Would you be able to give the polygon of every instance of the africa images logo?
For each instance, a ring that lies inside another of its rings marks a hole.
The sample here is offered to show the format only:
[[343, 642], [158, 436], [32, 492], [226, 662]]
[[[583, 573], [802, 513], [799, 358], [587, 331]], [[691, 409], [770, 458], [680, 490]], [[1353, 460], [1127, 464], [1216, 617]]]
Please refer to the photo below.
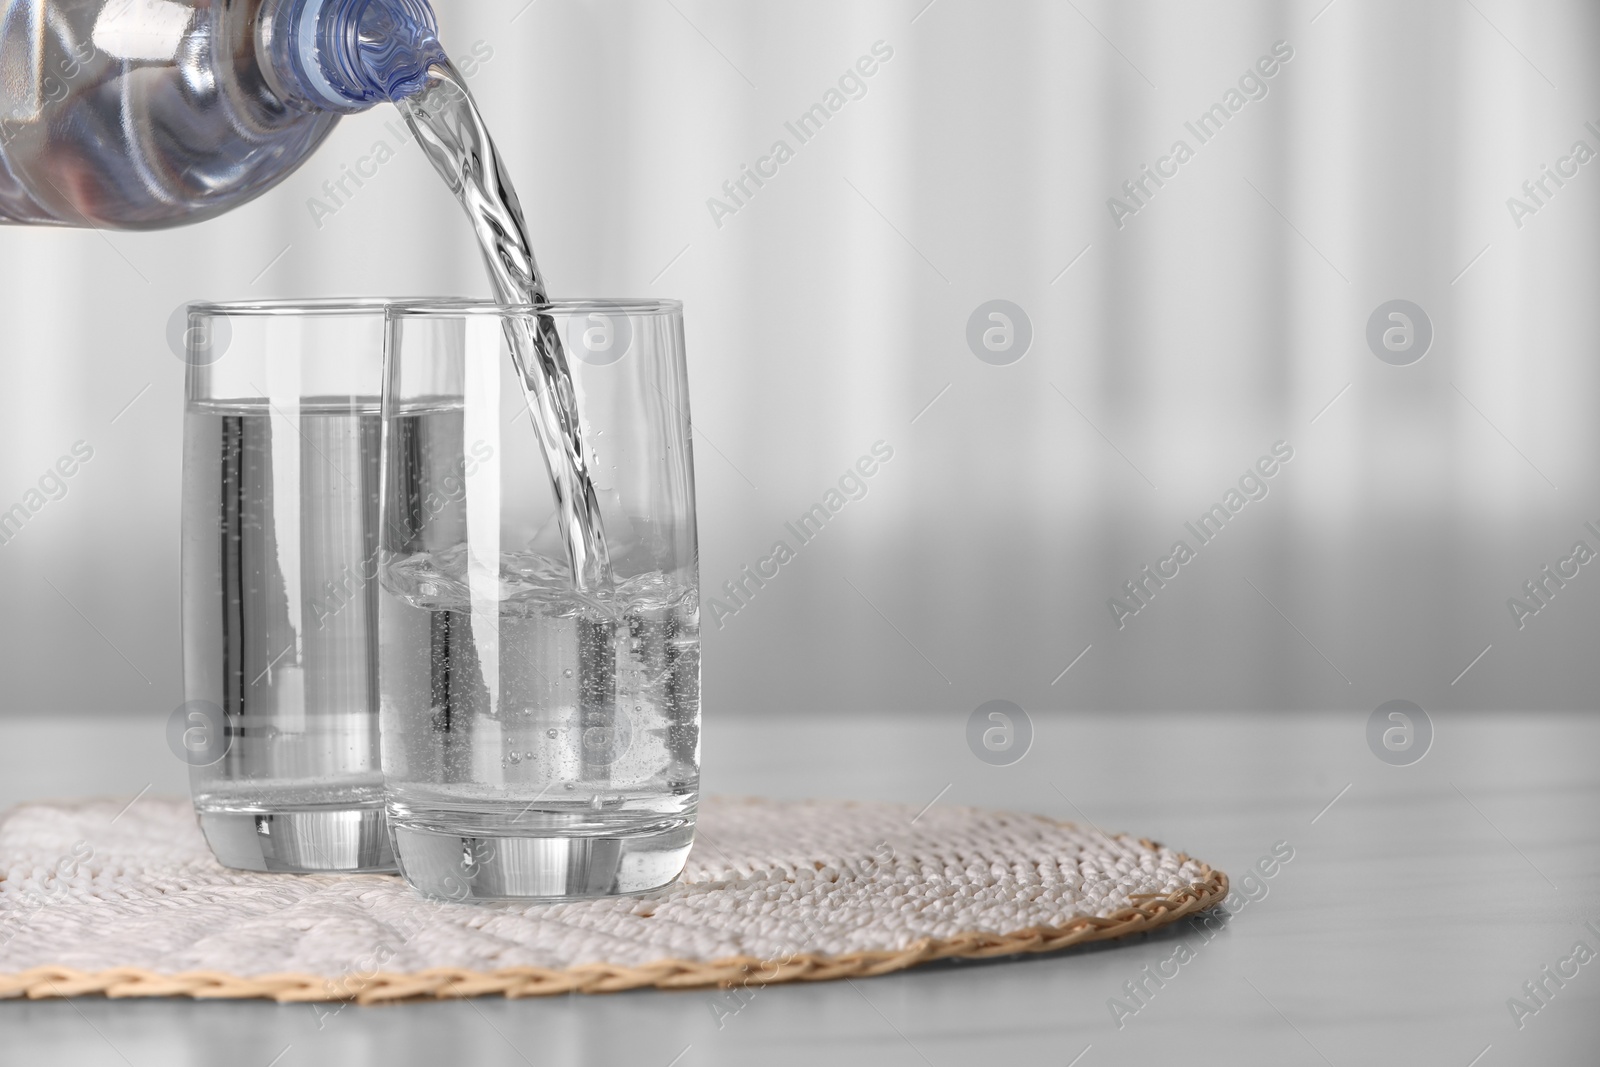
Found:
[[1220, 500], [1194, 520], [1184, 524], [1185, 531], [1194, 538], [1195, 545], [1182, 538], [1175, 541], [1168, 556], [1158, 559], [1154, 566], [1146, 565], [1139, 574], [1123, 583], [1122, 593], [1127, 599], [1115, 596], [1106, 599], [1107, 607], [1118, 630], [1124, 629], [1129, 619], [1144, 610], [1167, 583], [1177, 578], [1183, 568], [1198, 557], [1200, 548], [1207, 546], [1221, 534], [1228, 523], [1240, 514], [1249, 503], [1265, 500], [1270, 493], [1270, 482], [1296, 454], [1289, 442], [1281, 440], [1274, 443], [1269, 455], [1263, 455], [1243, 473], [1235, 486], [1230, 486]]
[[1196, 156], [1198, 146], [1203, 146], [1220, 134], [1226, 124], [1250, 102], [1263, 99], [1269, 94], [1269, 83], [1294, 56], [1294, 49], [1285, 39], [1272, 44], [1270, 54], [1261, 56], [1222, 95], [1222, 99], [1205, 110], [1192, 122], [1186, 121], [1183, 125], [1197, 143], [1193, 147], [1183, 138], [1175, 139], [1166, 155], [1158, 157], [1153, 165], [1142, 163], [1140, 173], [1122, 183], [1123, 198], [1113, 196], [1107, 199], [1107, 208], [1111, 222], [1120, 230], [1126, 226], [1126, 219], [1147, 207], [1157, 191], [1180, 173], [1180, 168]]

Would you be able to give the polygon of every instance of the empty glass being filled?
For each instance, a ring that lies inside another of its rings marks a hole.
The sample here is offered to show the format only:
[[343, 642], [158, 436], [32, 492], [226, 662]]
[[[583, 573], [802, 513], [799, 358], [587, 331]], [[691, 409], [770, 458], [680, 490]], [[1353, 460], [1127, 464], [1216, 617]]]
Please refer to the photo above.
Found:
[[[700, 669], [696, 529], [681, 311], [675, 302], [570, 301], [517, 310], [489, 305], [398, 305], [391, 309], [384, 397], [379, 614], [383, 768], [396, 858], [410, 882], [428, 895], [455, 899], [558, 898], [641, 892], [667, 885], [680, 874], [692, 841], [698, 791]], [[576, 452], [582, 466], [570, 482], [551, 478], [549, 456], [561, 448]], [[559, 409], [581, 413], [575, 451], [549, 417]], [[576, 404], [549, 404], [542, 381], [572, 390]], [[571, 544], [602, 546], [575, 569]], [[520, 362], [523, 352], [548, 363], [538, 375]], [[593, 523], [592, 536], [571, 537], [570, 523]], [[569, 484], [587, 500], [560, 499]]]
[[285, 872], [394, 870], [384, 819], [378, 736], [376, 576], [381, 384], [385, 317], [382, 302], [197, 304], [189, 308], [185, 355], [189, 363], [184, 438], [182, 564], [185, 691], [181, 737], [200, 825], [217, 859], [231, 868]]

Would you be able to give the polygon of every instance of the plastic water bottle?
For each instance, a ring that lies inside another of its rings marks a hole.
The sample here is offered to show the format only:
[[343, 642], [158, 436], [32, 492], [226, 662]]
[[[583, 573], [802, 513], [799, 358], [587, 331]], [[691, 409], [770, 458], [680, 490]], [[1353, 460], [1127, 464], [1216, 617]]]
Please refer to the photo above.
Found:
[[271, 188], [299, 166], [328, 134], [340, 115], [404, 97], [422, 88], [430, 65], [445, 59], [428, 0], [0, 0], [0, 222], [133, 229], [162, 228], [203, 220], [246, 202]]

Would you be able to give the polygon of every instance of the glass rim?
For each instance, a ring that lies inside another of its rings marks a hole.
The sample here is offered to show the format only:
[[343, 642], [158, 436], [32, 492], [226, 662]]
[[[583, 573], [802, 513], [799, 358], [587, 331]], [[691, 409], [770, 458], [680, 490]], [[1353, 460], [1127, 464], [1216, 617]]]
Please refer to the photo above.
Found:
[[381, 297], [325, 297], [327, 298], [223, 301], [194, 301], [187, 305], [189, 313], [210, 316], [242, 317], [247, 316], [298, 316], [356, 314], [364, 313], [382, 315], [393, 299]]
[[485, 300], [470, 300], [410, 299], [389, 301], [386, 311], [393, 318], [488, 316], [497, 317], [524, 317], [549, 313], [568, 314], [589, 311], [603, 311], [615, 314], [650, 315], [681, 313], [683, 306], [681, 300], [649, 298], [559, 298], [531, 304], [511, 304]]
[[568, 313], [603, 309], [615, 313], [646, 315], [682, 312], [682, 302], [675, 299], [634, 298], [562, 298], [534, 304], [508, 304], [480, 298], [456, 297], [324, 297], [320, 298], [222, 301], [192, 301], [187, 306], [188, 313], [214, 317], [330, 316], [369, 314], [414, 317], [445, 315], [492, 315], [504, 317], [548, 313]]

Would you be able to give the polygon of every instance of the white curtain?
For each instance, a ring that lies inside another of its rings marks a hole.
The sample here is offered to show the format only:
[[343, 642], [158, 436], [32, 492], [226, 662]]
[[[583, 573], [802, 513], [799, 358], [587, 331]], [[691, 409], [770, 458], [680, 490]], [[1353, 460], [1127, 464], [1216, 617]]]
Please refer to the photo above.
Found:
[[[1028, 707], [1367, 708], [1396, 697], [1435, 707], [1583, 706], [1593, 701], [1600, 567], [1585, 567], [1520, 623], [1506, 603], [1600, 524], [1596, 473], [1595, 240], [1600, 164], [1570, 162], [1575, 141], [1599, 152], [1595, 6], [1577, 3], [1120, 3], [1091, 0], [845, 0], [755, 4], [707, 0], [439, 0], [446, 46], [474, 59], [473, 87], [501, 139], [556, 294], [678, 296], [687, 304], [705, 598], [784, 538], [797, 557], [733, 614], [704, 615], [707, 714], [757, 714], [832, 707], [951, 715], [1002, 696]], [[169, 710], [181, 702], [178, 541], [183, 366], [167, 345], [169, 316], [188, 299], [487, 292], [468, 233], [452, 202], [386, 108], [347, 120], [301, 172], [258, 201], [210, 224], [155, 234], [0, 229], [1, 510], [81, 441], [94, 456], [0, 552], [2, 710]], [[1434, 333], [1427, 355], [1405, 367], [1382, 362], [1366, 342], [1368, 317], [1396, 298], [1422, 307]], [[968, 343], [969, 318], [991, 299], [1017, 304], [1031, 326], [1031, 348], [1009, 366], [982, 361]], [[1294, 453], [1209, 544], [1185, 531], [1280, 442]], [[880, 442], [893, 455], [805, 546], [786, 530]], [[312, 201], [382, 140], [397, 154], [330, 216]], [[1146, 577], [1184, 539], [1194, 552], [1160, 588]], [[1228, 118], [1203, 141], [1189, 127], [1217, 103]], [[828, 119], [804, 140], [789, 127], [820, 103]]]

